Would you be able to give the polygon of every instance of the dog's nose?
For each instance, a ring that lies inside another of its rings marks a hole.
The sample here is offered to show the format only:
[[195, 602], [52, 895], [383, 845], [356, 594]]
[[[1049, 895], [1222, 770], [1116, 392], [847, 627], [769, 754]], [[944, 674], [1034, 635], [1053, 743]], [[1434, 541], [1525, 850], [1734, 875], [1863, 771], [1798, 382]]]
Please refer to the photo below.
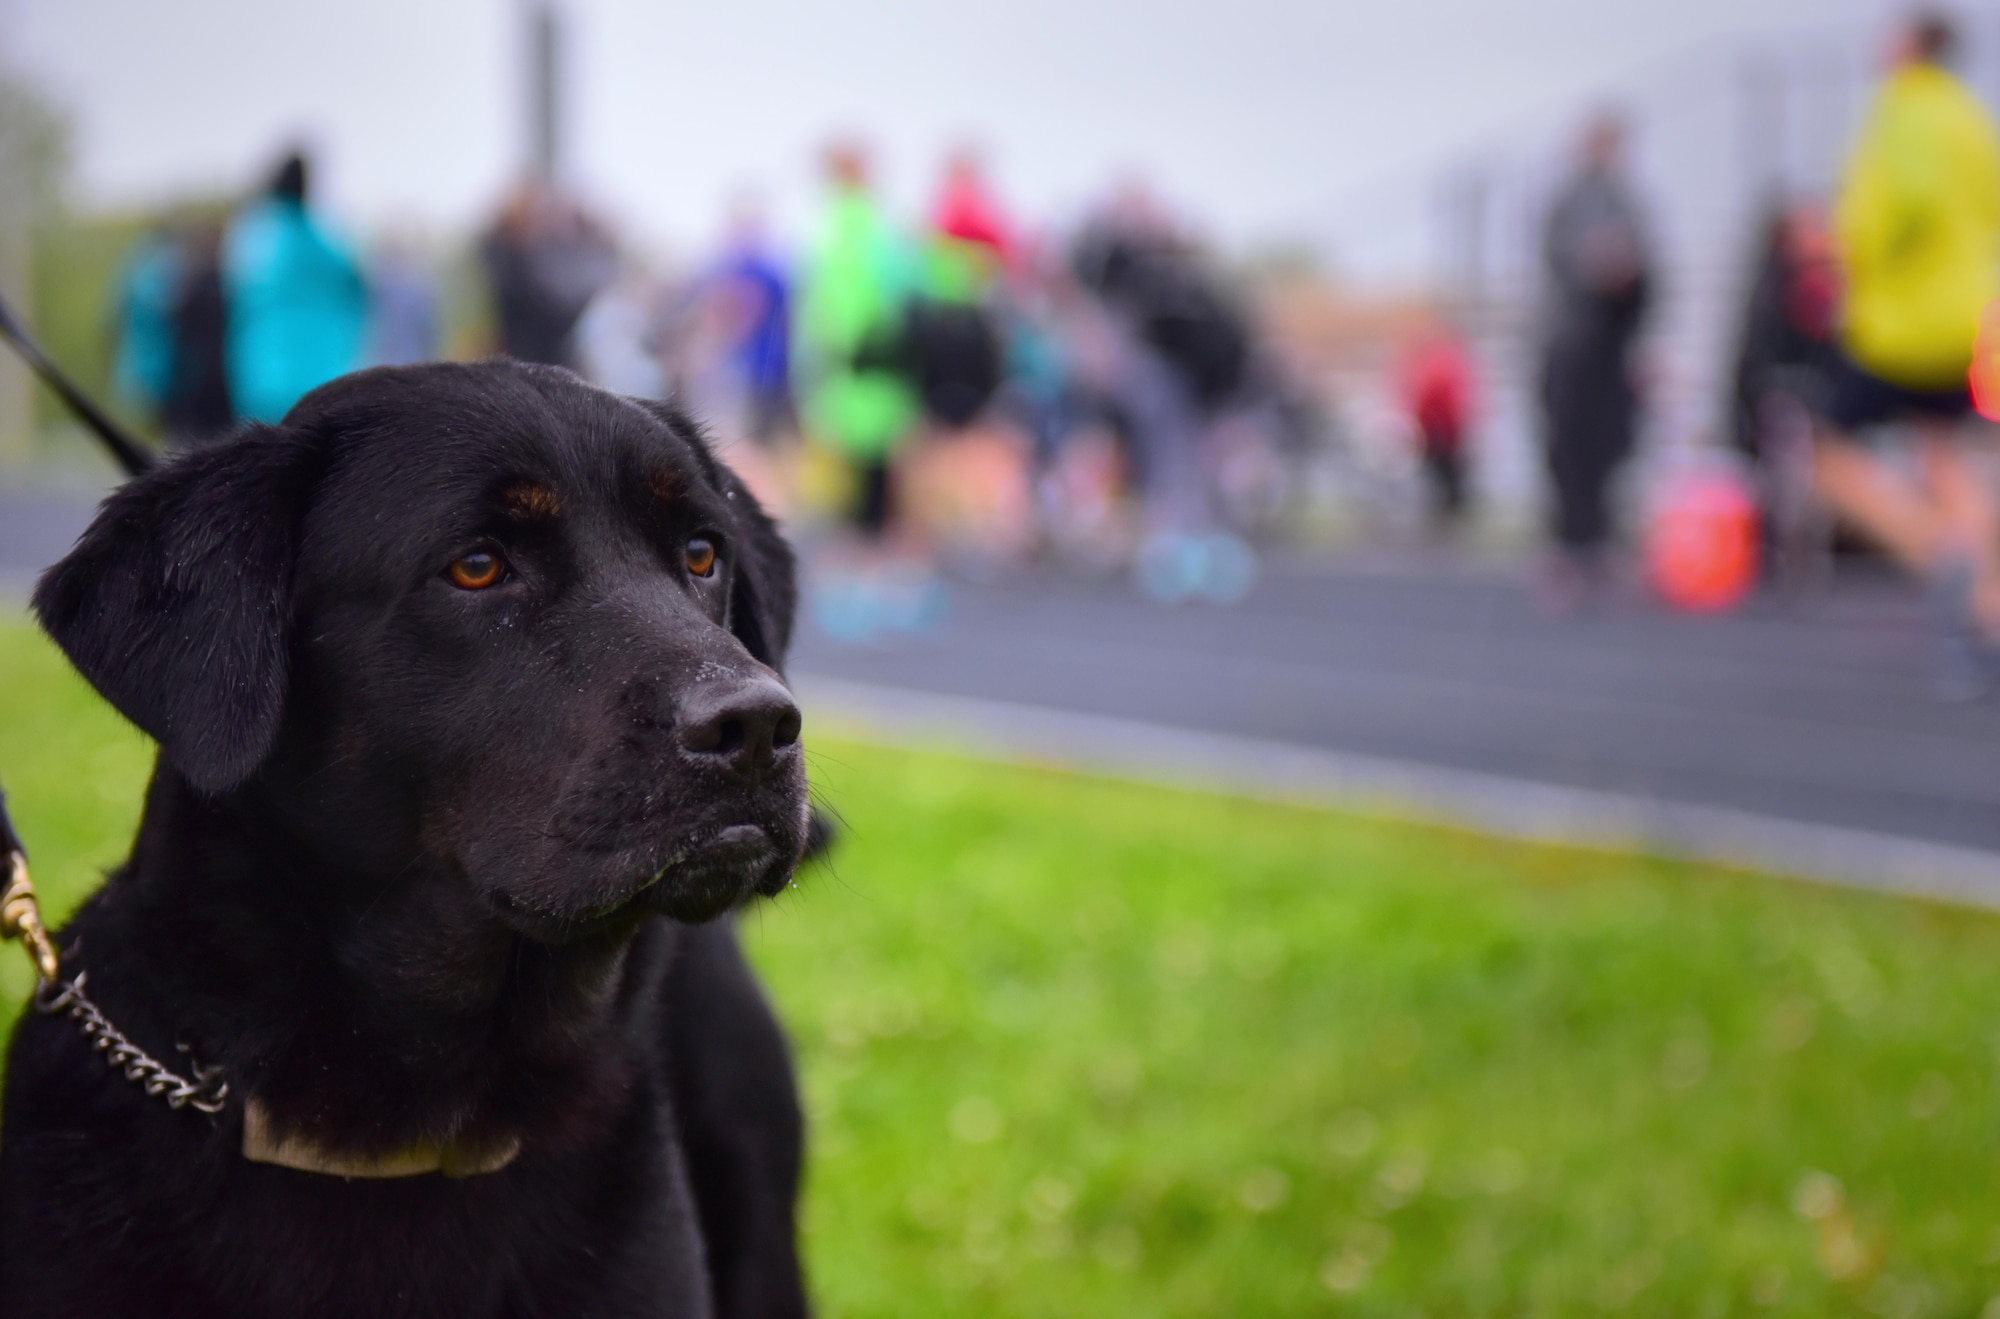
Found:
[[739, 773], [759, 774], [770, 769], [781, 755], [797, 745], [803, 720], [788, 690], [773, 677], [759, 675], [739, 683], [703, 687], [682, 702], [678, 717], [679, 737], [685, 750], [699, 757], [717, 759]]

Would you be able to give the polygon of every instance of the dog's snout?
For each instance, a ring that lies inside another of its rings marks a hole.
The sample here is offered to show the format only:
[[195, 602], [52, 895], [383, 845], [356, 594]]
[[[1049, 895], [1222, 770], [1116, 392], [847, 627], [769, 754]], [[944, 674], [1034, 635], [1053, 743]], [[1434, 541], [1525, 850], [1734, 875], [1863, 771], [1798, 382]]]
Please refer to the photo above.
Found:
[[802, 722], [800, 711], [785, 687], [773, 678], [761, 675], [743, 682], [702, 691], [683, 703], [678, 722], [681, 746], [696, 756], [720, 760], [739, 772], [757, 773], [770, 769], [783, 754], [798, 744]]

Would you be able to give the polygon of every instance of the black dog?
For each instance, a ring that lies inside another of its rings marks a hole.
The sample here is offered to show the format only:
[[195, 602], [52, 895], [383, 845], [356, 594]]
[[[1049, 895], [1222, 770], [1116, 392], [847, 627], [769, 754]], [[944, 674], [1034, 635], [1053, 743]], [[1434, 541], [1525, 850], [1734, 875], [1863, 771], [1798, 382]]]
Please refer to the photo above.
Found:
[[118, 1031], [182, 1077], [217, 1068], [229, 1095], [214, 1117], [170, 1106], [105, 1065], [67, 1015], [26, 1015], [13, 1039], [0, 1130], [0, 1314], [25, 1317], [166, 1316], [763, 1316], [806, 1312], [793, 1235], [802, 1128], [785, 1043], [721, 915], [788, 884], [810, 829], [797, 709], [778, 677], [794, 602], [791, 555], [770, 522], [680, 415], [594, 390], [561, 370], [501, 363], [361, 372], [308, 395], [285, 421], [145, 474], [115, 495], [34, 595], [41, 623], [100, 692], [162, 747], [132, 857], [63, 933], [64, 963]]

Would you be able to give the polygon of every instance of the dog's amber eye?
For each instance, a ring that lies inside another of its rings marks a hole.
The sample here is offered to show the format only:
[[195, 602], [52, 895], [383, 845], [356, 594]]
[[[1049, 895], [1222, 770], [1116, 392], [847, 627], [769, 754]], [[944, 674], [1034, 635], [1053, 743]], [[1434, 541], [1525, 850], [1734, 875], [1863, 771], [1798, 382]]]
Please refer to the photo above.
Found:
[[715, 569], [717, 554], [714, 545], [705, 538], [696, 538], [689, 541], [685, 550], [685, 563], [690, 573], [697, 577], [708, 578]]
[[454, 585], [465, 590], [481, 590], [495, 585], [503, 576], [506, 564], [499, 554], [482, 549], [463, 556], [450, 564], [446, 574]]

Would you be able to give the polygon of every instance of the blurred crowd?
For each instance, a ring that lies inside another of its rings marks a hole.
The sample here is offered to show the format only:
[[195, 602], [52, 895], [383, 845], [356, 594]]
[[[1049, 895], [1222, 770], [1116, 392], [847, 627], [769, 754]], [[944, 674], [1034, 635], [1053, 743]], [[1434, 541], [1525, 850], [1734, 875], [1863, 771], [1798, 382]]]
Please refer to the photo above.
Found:
[[[828, 633], [855, 639], [934, 625], [946, 605], [941, 565], [979, 573], [1041, 553], [1100, 569], [1130, 569], [1141, 588], [1165, 600], [1238, 600], [1255, 579], [1254, 540], [1281, 498], [1286, 458], [1304, 445], [1310, 418], [1234, 286], [1147, 187], [1124, 183], [1070, 235], [1035, 234], [1017, 224], [971, 150], [948, 159], [927, 216], [909, 224], [876, 196], [866, 146], [843, 140], [825, 150], [822, 210], [810, 240], [795, 252], [779, 247], [753, 204], [738, 205], [714, 254], [672, 279], [644, 263], [568, 192], [541, 179], [521, 184], [477, 244], [493, 353], [571, 368], [611, 390], [683, 403], [760, 495], [821, 548], [808, 598]], [[233, 214], [162, 224], [130, 259], [120, 290], [119, 389], [178, 445], [202, 444], [246, 420], [274, 421], [314, 385], [360, 366], [427, 361], [441, 354], [436, 278], [407, 246], [386, 245], [367, 259], [311, 203], [309, 162], [294, 154]]]
[[[737, 205], [712, 253], [669, 276], [642, 259], [572, 194], [542, 178], [523, 183], [503, 204], [475, 250], [489, 329], [476, 349], [569, 368], [626, 395], [676, 398], [704, 422], [732, 465], [817, 549], [807, 598], [824, 631], [850, 640], [933, 626], [948, 604], [943, 570], [985, 573], [1035, 557], [1130, 577], [1161, 601], [1237, 601], [1255, 581], [1259, 548], [1283, 525], [1304, 464], [1334, 441], [1325, 378], [1300, 367], [1253, 301], [1151, 189], [1127, 180], [1065, 231], [1023, 225], [970, 149], [946, 160], [925, 214], [900, 216], [879, 197], [866, 144], [839, 140], [823, 152], [820, 213], [805, 243], [782, 246], [752, 203]], [[1666, 483], [1638, 528], [1619, 528], [1618, 483], [1646, 430], [1650, 399], [1643, 341], [1661, 286], [1654, 232], [1627, 163], [1627, 127], [1615, 112], [1593, 117], [1540, 225], [1542, 291], [1526, 344], [1546, 490], [1547, 542], [1538, 598], [1552, 614], [1586, 611], [1619, 574], [1613, 551], [1631, 539], [1660, 594], [1692, 609], [1731, 605], [1762, 578], [1793, 582], [1817, 572], [1839, 536], [1870, 544], [1925, 582], [1936, 604], [1941, 690], [1974, 694], [2000, 641], [2000, 539], [1988, 475], [1971, 458], [1975, 342], [2000, 259], [2000, 155], [1988, 115], [1950, 70], [1957, 34], [1948, 18], [1923, 12], [1901, 23], [1838, 198], [1778, 200], [1756, 240], [1725, 407], [1730, 443]], [[309, 162], [295, 154], [233, 212], [163, 224], [130, 259], [120, 290], [119, 388], [177, 444], [200, 444], [244, 420], [275, 420], [315, 384], [362, 365], [427, 361], [442, 354], [436, 266], [407, 241], [362, 254], [312, 203]], [[1477, 307], [1434, 302], [1398, 324], [1376, 366], [1436, 535], [1454, 539], [1477, 503], [1476, 459], [1495, 353]], [[1874, 442], [1885, 426], [1911, 444]]]

